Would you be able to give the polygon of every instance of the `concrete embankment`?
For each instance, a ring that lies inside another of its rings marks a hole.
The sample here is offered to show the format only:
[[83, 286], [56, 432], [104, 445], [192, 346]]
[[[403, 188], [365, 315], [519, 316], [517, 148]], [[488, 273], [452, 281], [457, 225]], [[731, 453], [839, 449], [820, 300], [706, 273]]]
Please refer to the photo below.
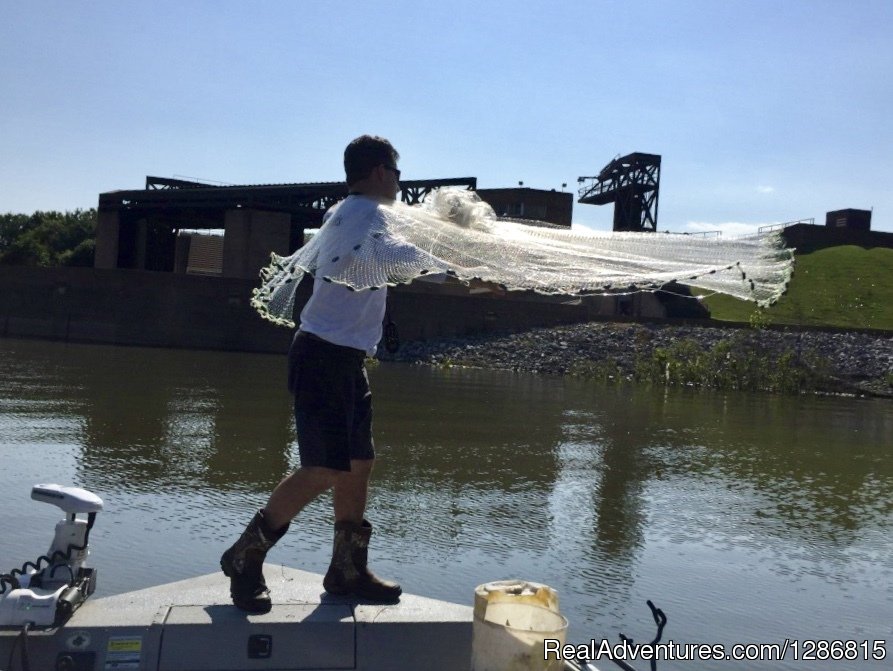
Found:
[[611, 371], [623, 379], [634, 379], [642, 362], [650, 360], [658, 349], [668, 350], [683, 340], [691, 341], [706, 352], [726, 340], [733, 348], [742, 344], [777, 357], [789, 352], [790, 358], [814, 364], [821, 361], [828, 388], [886, 395], [893, 393], [893, 335], [850, 332], [760, 330], [733, 328], [599, 322], [537, 329], [512, 334], [492, 335], [404, 343], [396, 354], [379, 353], [382, 360], [449, 366], [464, 366], [558, 375], [591, 374], [595, 371]]

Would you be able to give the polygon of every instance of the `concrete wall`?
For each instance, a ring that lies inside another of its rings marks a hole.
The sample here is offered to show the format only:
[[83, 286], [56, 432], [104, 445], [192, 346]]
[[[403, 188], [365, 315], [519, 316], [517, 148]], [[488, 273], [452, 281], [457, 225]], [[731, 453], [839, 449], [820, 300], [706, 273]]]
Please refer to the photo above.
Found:
[[[248, 303], [257, 279], [209, 277], [176, 273], [116, 269], [0, 267], [0, 337], [37, 337], [64, 341], [286, 353], [293, 332], [263, 320]], [[553, 299], [527, 294], [510, 294], [504, 299], [491, 294], [467, 295], [465, 288], [453, 288], [454, 294], [440, 294], [438, 287], [417, 283], [389, 291], [390, 312], [404, 341], [579, 322], [613, 314], [615, 298]], [[634, 316], [644, 316], [643, 310], [659, 309], [647, 294], [636, 297]], [[299, 289], [298, 310], [309, 296], [311, 283], [305, 280]]]
[[273, 251], [281, 255], [288, 255], [291, 235], [291, 218], [289, 214], [248, 209], [236, 209], [226, 211], [224, 224], [225, 230], [223, 260], [223, 277], [257, 279], [259, 270], [270, 263], [270, 252]]
[[80, 342], [254, 351], [285, 352], [290, 341], [290, 331], [260, 319], [248, 303], [255, 281], [146, 271], [67, 268], [0, 267], [0, 337], [34, 337]]
[[118, 210], [98, 210], [97, 222], [95, 256], [94, 264], [96, 268], [109, 269], [117, 267], [118, 260], [120, 221]]
[[490, 294], [442, 293], [435, 287], [429, 287], [420, 282], [389, 290], [389, 308], [392, 320], [397, 324], [401, 340], [425, 340], [440, 337], [456, 337], [498, 331], [520, 330], [534, 326], [546, 326], [587, 321], [598, 315], [598, 306], [588, 301], [570, 299], [556, 300], [522, 294], [500, 297]]

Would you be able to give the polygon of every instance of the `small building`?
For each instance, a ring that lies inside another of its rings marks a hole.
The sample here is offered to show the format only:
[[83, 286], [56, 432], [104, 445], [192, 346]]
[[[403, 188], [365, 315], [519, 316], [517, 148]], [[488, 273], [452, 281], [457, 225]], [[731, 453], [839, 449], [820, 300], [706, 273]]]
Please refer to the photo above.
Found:
[[871, 227], [872, 210], [848, 209], [839, 210], [827, 212], [826, 217], [826, 227], [833, 228], [841, 228], [864, 231], [869, 231]]
[[493, 208], [497, 216], [511, 218], [546, 222], [560, 226], [570, 228], [572, 221], [573, 195], [570, 193], [520, 187], [516, 188], [476, 189], [478, 195]]

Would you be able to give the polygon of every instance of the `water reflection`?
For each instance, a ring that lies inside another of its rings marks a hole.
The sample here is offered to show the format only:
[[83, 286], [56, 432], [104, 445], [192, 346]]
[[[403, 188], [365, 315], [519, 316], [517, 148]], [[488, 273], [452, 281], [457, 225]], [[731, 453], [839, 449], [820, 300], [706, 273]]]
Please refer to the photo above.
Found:
[[[687, 479], [696, 474], [722, 481], [731, 495], [743, 492], [758, 499], [751, 502], [752, 524], [760, 527], [761, 531], [811, 544], [819, 540], [844, 545], [857, 537], [860, 530], [889, 522], [891, 499], [878, 488], [893, 479], [893, 463], [889, 453], [893, 428], [888, 403], [872, 401], [856, 402], [833, 398], [797, 399], [767, 396], [734, 395], [711, 397], [676, 395], [667, 398], [661, 420], [664, 439], [652, 445], [660, 454], [663, 474]], [[652, 436], [662, 435], [655, 425]]]
[[17, 392], [19, 400], [67, 402], [66, 415], [79, 416], [81, 429], [79, 465], [85, 485], [102, 490], [125, 488], [133, 492], [154, 492], [160, 488], [270, 488], [289, 467], [292, 419], [287, 398], [281, 392], [280, 357], [223, 355], [219, 353], [68, 346], [43, 363], [59, 373], [59, 383], [50, 382]]
[[[673, 604], [674, 639], [734, 641], [745, 627], [756, 637], [770, 631], [793, 635], [789, 606], [801, 613], [832, 602], [843, 633], [893, 637], [878, 622], [893, 622], [893, 495], [893, 411], [888, 401], [698, 394], [594, 385], [578, 381], [511, 374], [382, 364], [371, 371], [376, 408], [375, 436], [379, 457], [369, 514], [376, 526], [376, 564], [418, 593], [462, 601], [479, 582], [518, 575], [556, 585], [573, 622], [571, 639], [586, 639], [595, 632], [650, 631], [649, 616], [641, 604], [647, 596]], [[42, 452], [49, 463], [75, 463], [77, 482], [114, 502], [96, 527], [97, 563], [103, 563], [104, 585], [120, 590], [213, 571], [219, 550], [296, 461], [289, 396], [284, 391], [284, 359], [278, 356], [97, 347], [0, 340], [0, 453], [7, 464], [0, 491], [36, 477], [21, 455]], [[311, 570], [324, 570], [332, 523], [327, 500], [313, 505], [271, 558]], [[46, 545], [47, 528], [4, 541], [1, 554]], [[821, 616], [810, 615], [799, 625], [815, 638], [824, 624]], [[132, 556], [149, 557], [137, 571]], [[718, 592], [730, 606], [716, 606]]]

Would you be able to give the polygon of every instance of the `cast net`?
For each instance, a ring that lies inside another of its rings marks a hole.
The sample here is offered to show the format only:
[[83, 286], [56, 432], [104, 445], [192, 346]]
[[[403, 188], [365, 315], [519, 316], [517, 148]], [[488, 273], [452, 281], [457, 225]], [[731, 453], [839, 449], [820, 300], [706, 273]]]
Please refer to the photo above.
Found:
[[[585, 234], [544, 223], [501, 218], [472, 191], [444, 188], [432, 191], [421, 206], [408, 206], [398, 201], [378, 203], [379, 215], [360, 237], [343, 234], [346, 228], [324, 224], [308, 243], [288, 257], [272, 254], [272, 263], [261, 271], [262, 285], [254, 291], [252, 304], [265, 318], [292, 327], [296, 288], [305, 273], [359, 291], [410, 282], [419, 277], [444, 274], [466, 282], [479, 279], [513, 291], [529, 290], [544, 294], [605, 294], [659, 291], [670, 282], [679, 282], [767, 305], [777, 300], [784, 291], [792, 273], [793, 251], [785, 248], [779, 232], [733, 238], [708, 238], [684, 234], [599, 232]], [[333, 258], [340, 259], [338, 264], [327, 263]]]

